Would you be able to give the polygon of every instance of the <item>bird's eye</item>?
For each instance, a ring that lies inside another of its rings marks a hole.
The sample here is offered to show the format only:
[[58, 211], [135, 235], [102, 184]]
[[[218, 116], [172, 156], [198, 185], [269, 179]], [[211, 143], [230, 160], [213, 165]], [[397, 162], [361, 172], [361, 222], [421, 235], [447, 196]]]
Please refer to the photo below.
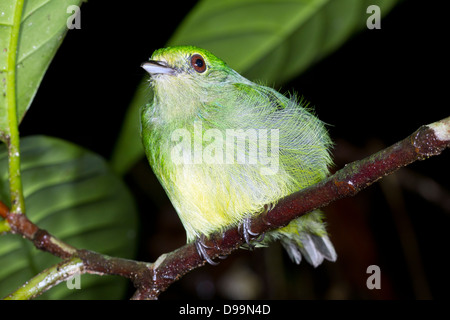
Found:
[[202, 56], [198, 54], [194, 54], [191, 58], [191, 64], [195, 71], [199, 72], [197, 73], [202, 73], [206, 71], [206, 64], [203, 57]]

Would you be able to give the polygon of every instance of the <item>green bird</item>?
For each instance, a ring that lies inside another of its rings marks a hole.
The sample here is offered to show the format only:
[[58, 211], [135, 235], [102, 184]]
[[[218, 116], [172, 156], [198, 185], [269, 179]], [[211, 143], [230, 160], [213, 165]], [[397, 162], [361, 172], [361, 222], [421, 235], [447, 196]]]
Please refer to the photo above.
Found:
[[310, 108], [294, 96], [288, 97], [269, 87], [249, 81], [207, 50], [191, 46], [177, 46], [156, 50], [148, 61], [141, 65], [150, 75], [150, 86], [153, 91], [153, 99], [141, 110], [141, 134], [144, 148], [151, 167], [165, 190], [181, 220], [187, 235], [187, 242], [195, 242], [199, 254], [210, 263], [215, 264], [205, 252], [204, 237], [232, 226], [240, 226], [248, 246], [264, 246], [273, 241], [279, 240], [293, 261], [299, 265], [303, 257], [316, 268], [324, 259], [335, 261], [337, 257], [335, 250], [327, 235], [321, 211], [316, 210], [292, 221], [285, 227], [268, 232], [262, 242], [251, 230], [248, 218], [262, 213], [276, 205], [279, 199], [318, 182], [326, 177], [332, 161], [329, 152], [332, 143], [324, 125], [313, 113]]

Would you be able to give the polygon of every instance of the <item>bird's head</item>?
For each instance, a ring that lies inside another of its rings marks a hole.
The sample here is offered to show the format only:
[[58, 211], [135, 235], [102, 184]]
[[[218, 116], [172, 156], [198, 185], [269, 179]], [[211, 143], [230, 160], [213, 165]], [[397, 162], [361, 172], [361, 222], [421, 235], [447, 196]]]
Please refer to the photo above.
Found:
[[244, 79], [236, 72], [227, 66], [225, 62], [218, 58], [208, 51], [197, 47], [189, 46], [175, 46], [156, 50], [151, 57], [149, 61], [145, 62], [141, 65], [151, 76], [151, 85], [154, 91], [154, 97], [155, 101], [154, 106], [166, 109], [163, 112], [169, 119], [181, 116], [190, 116], [196, 113], [203, 105], [215, 100], [216, 96], [224, 93], [228, 84]]

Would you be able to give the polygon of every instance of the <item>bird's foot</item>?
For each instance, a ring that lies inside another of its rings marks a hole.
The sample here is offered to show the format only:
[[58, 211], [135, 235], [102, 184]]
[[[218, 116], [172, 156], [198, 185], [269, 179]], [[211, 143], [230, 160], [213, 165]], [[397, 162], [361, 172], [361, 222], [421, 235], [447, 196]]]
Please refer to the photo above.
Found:
[[245, 218], [242, 223], [238, 227], [242, 234], [247, 245], [250, 249], [252, 249], [256, 246], [251, 242], [259, 242], [263, 241], [265, 235], [264, 233], [260, 234], [251, 231], [251, 225], [250, 227], [251, 222], [251, 218]]
[[[209, 264], [214, 265], [218, 265], [219, 263], [212, 260], [208, 253], [207, 254], [207, 249], [213, 248], [205, 244], [205, 236], [203, 233], [201, 236], [196, 239], [194, 243], [198, 253], [200, 257], [208, 262]], [[217, 257], [220, 259], [224, 259], [228, 256], [224, 256], [220, 255]]]

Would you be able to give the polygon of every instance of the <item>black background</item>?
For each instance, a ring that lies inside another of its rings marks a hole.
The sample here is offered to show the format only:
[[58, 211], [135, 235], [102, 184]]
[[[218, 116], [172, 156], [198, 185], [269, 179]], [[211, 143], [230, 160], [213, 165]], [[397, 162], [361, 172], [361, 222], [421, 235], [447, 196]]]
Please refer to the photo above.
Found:
[[[394, 179], [374, 185], [353, 198], [339, 201], [325, 209], [331, 236], [339, 256], [337, 263], [326, 263], [316, 270], [305, 264], [294, 266], [276, 245], [252, 252], [240, 250], [216, 267], [207, 266], [190, 273], [161, 295], [161, 299], [185, 298], [216, 299], [240, 298], [223, 290], [223, 283], [244, 274], [258, 282], [249, 298], [264, 299], [281, 298], [330, 299], [386, 299], [443, 298], [450, 297], [447, 288], [450, 283], [447, 276], [448, 228], [450, 220], [450, 191], [449, 172], [450, 154], [448, 150], [440, 156], [416, 163], [396, 174]], [[420, 126], [449, 116], [448, 93], [448, 40], [447, 11], [435, 2], [411, 1], [403, 1], [381, 22], [381, 30], [364, 30], [353, 37], [341, 48], [291, 82], [283, 85], [282, 91], [296, 90], [314, 105], [319, 118], [331, 125], [329, 129], [336, 146], [334, 152], [335, 170], [352, 161], [360, 159], [409, 135]], [[81, 30], [70, 30], [49, 68], [31, 107], [20, 127], [21, 135], [46, 134], [71, 141], [109, 158], [118, 136], [127, 107], [144, 72], [139, 66], [156, 49], [162, 47], [194, 3], [186, 1], [173, 4], [147, 1], [117, 5], [104, 1], [90, 1], [82, 5]], [[136, 198], [142, 215], [138, 259], [153, 261], [161, 254], [179, 247], [185, 242], [184, 230], [144, 158], [125, 177]], [[380, 265], [382, 277], [382, 290], [368, 290], [366, 286], [367, 268], [371, 264]], [[422, 195], [428, 191], [435, 196], [439, 191], [443, 196], [431, 201]]]

